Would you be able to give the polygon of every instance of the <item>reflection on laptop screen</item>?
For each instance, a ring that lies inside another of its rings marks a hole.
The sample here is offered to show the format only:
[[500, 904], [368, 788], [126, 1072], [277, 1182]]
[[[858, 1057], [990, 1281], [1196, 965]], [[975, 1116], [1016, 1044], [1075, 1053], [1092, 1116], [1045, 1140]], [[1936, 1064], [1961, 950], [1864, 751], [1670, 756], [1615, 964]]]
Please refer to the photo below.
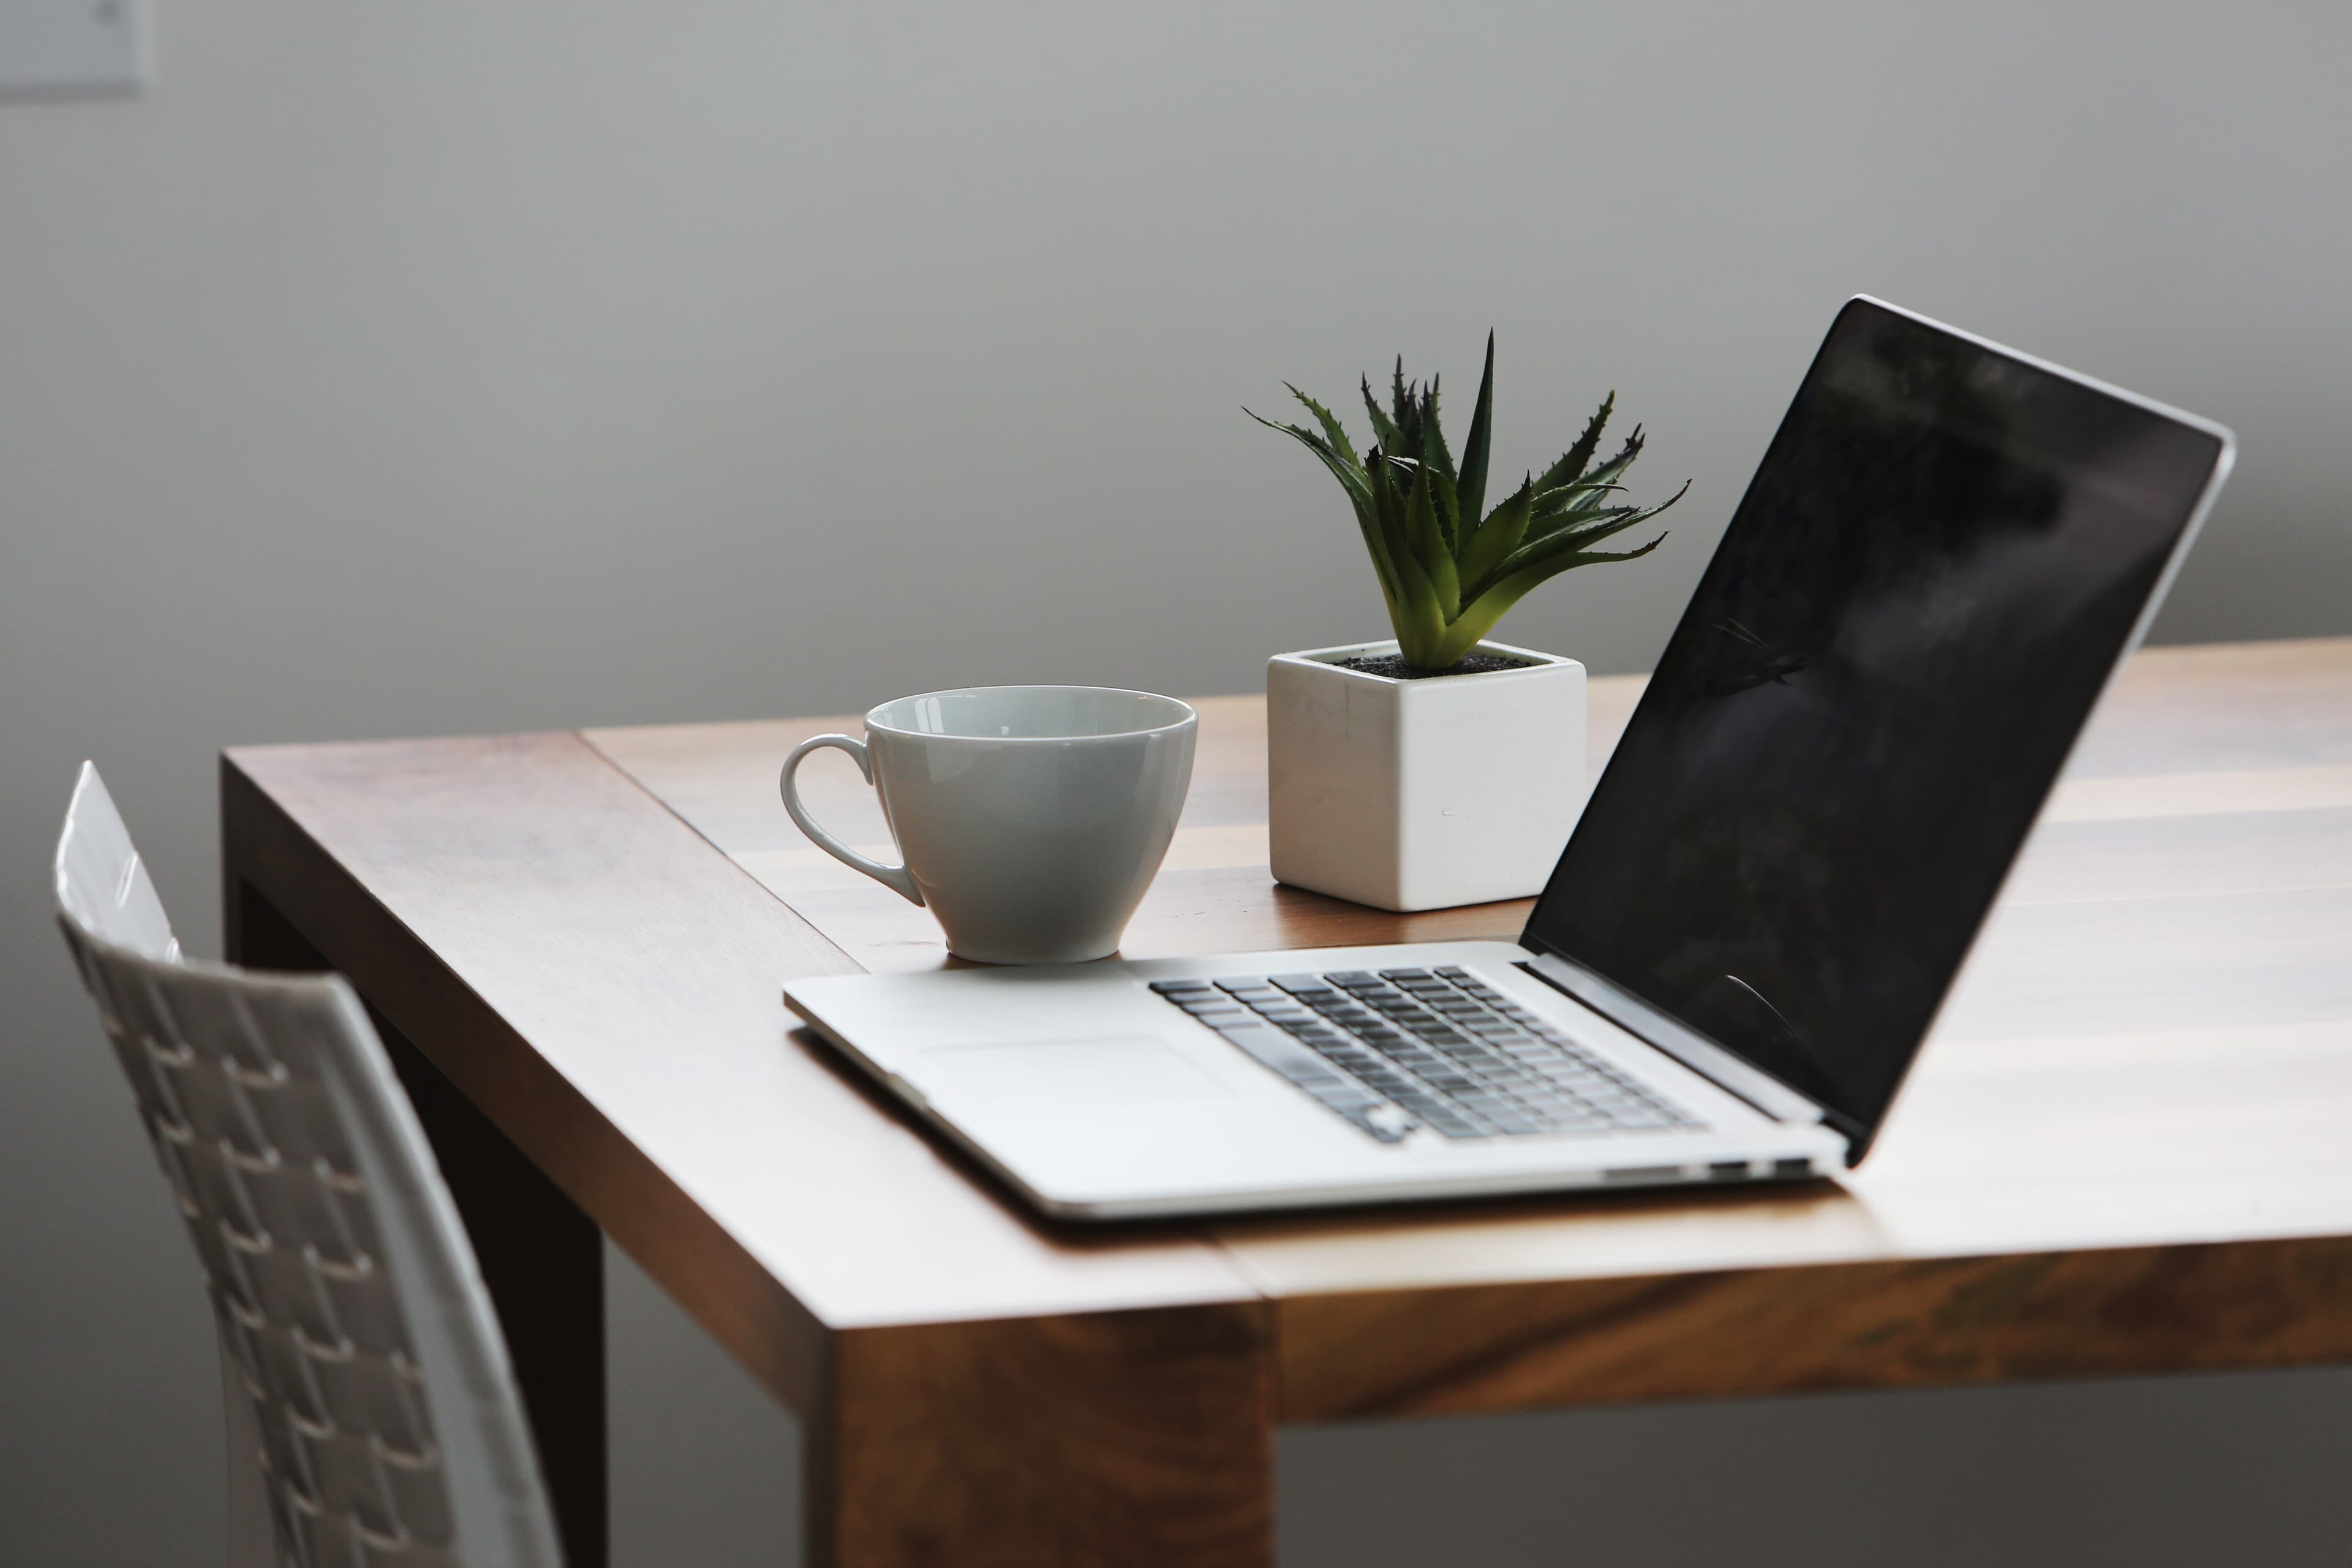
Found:
[[1584, 965], [1855, 1121], [1875, 1126], [2223, 452], [2218, 437], [1860, 300], [1843, 310], [1769, 448], [1530, 921], [1527, 941]]

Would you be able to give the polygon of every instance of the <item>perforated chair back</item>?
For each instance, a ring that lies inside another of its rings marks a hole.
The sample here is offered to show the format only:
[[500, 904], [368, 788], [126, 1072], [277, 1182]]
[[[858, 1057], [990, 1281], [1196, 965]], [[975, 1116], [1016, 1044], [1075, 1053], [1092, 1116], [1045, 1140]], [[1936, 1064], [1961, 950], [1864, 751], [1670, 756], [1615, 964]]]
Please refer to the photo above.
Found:
[[269, 1530], [243, 1549], [250, 1560], [306, 1568], [561, 1568], [560, 1549], [514, 1379], [470, 1247], [423, 1134], [356, 994], [340, 976], [267, 974], [184, 959], [146, 872], [96, 770], [85, 763], [57, 850], [55, 891], [59, 923], [124, 1071], [199, 1257], [221, 1335], [230, 1401], [232, 1482], [241, 1466], [267, 1497]]

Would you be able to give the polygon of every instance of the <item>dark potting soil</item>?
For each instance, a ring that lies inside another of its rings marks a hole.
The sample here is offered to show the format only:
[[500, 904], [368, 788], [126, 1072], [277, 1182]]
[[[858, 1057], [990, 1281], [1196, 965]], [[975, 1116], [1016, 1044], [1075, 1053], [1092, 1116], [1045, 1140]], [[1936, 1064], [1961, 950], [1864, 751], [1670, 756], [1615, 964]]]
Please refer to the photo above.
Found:
[[1341, 668], [1397, 679], [1415, 679], [1474, 674], [1534, 667], [1532, 662], [1492, 655], [1474, 654], [1443, 670], [1423, 669], [1411, 665], [1400, 656], [1357, 656], [1334, 662]]

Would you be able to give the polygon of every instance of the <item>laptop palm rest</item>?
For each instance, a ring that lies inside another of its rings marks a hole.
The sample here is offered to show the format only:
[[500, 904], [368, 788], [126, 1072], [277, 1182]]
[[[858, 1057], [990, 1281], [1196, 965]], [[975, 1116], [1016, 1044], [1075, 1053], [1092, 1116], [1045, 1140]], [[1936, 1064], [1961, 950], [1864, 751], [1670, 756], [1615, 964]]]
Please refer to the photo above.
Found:
[[1234, 1092], [1161, 1042], [1146, 1035], [953, 1046], [923, 1051], [903, 1072], [925, 1097], [943, 1106], [1004, 1113], [1056, 1114], [1072, 1111], [1221, 1101]]

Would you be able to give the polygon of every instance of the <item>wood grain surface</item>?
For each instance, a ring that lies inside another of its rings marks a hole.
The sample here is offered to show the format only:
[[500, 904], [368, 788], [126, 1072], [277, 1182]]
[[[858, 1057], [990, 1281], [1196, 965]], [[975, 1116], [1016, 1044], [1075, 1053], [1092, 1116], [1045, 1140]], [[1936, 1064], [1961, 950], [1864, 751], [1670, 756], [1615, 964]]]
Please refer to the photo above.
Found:
[[[774, 773], [793, 741], [845, 721], [772, 721], [473, 740], [240, 750], [224, 763], [224, 839], [229, 881], [268, 900], [542, 1170], [811, 1423], [813, 1563], [1091, 1562], [1109, 1559], [1211, 1563], [1265, 1562], [1268, 1424], [1543, 1405], [2301, 1363], [2352, 1358], [2352, 639], [2151, 651], [2135, 658], [2079, 750], [1866, 1166], [1835, 1184], [1410, 1207], [1084, 1232], [1033, 1221], [789, 1028], [776, 991], [794, 975], [943, 963], [929, 917], [814, 852], [776, 803]], [[1255, 699], [1209, 699], [1195, 785], [1170, 862], [1129, 933], [1130, 955], [1515, 933], [1523, 904], [1399, 917], [1273, 886], [1265, 872], [1263, 714]], [[813, 805], [847, 838], [887, 850], [878, 811], [845, 761], [803, 771]], [[1592, 758], [1604, 758], [1641, 685], [1592, 682]]]
[[838, 1342], [832, 1396], [818, 1432], [829, 1458], [816, 1481], [811, 1546], [817, 1560], [845, 1564], [916, 1563], [976, 1568], [1030, 1568], [1035, 1564], [1171, 1563], [1209, 1568], [1264, 1568], [1271, 1560], [1273, 1391], [1267, 1310], [1258, 1304], [850, 1331]]
[[896, 1115], [793, 1031], [779, 989], [789, 978], [851, 967], [836, 950], [570, 734], [242, 750], [225, 760], [226, 831], [234, 874], [259, 888], [376, 1006], [728, 1346], [796, 1405], [810, 1400], [824, 1334], [845, 1328], [1254, 1300], [1224, 1256], [1190, 1231], [1110, 1239], [1041, 1227]]
[[[1791, 1190], [1429, 1206], [1225, 1222], [1212, 1228], [1254, 1285], [1277, 1304], [1284, 1418], [1314, 1421], [1385, 1410], [1674, 1395], [1870, 1379], [1866, 1344], [1885, 1345], [1884, 1381], [1914, 1382], [1941, 1365], [1956, 1378], [2194, 1364], [2189, 1342], [2236, 1364], [2346, 1356], [2352, 1346], [2294, 1312], [2276, 1331], [2216, 1320], [2231, 1258], [2244, 1255], [2248, 1295], [2318, 1312], [2325, 1292], [2274, 1283], [2333, 1279], [2352, 1215], [2352, 639], [2147, 650], [2132, 659], [2078, 749], [1869, 1163], [1840, 1182]], [[1519, 903], [1403, 918], [1274, 887], [1265, 874], [1262, 708], [1254, 699], [1206, 700], [1193, 803], [1127, 949], [1136, 955], [1517, 932]], [[774, 805], [774, 765], [801, 735], [858, 726], [840, 719], [589, 731], [589, 741], [864, 964], [929, 967], [944, 958], [924, 914], [814, 851]], [[1673, 1282], [1706, 1279], [1643, 1331], [1683, 1344], [1685, 1372], [1663, 1353], [1603, 1376], [1577, 1354], [1549, 1351], [1521, 1378], [1461, 1374], [1516, 1312], [1601, 1354], [1595, 1300], [1656, 1301]], [[1950, 1328], [2003, 1295], [1983, 1284], [2005, 1258], [2029, 1258], [2067, 1281], [2029, 1344], [1969, 1363], [1908, 1347], [1878, 1317], [1924, 1314]], [[1785, 1359], [1804, 1373], [1742, 1373], [1706, 1348], [1754, 1323], [1753, 1293], [1783, 1289], [1822, 1336]], [[845, 763], [812, 797], [852, 837], [890, 853], [872, 795]], [[2204, 1284], [2172, 1300], [2179, 1335], [2113, 1336], [2106, 1315], [2158, 1303], [2148, 1271]], [[1638, 678], [1592, 681], [1590, 754], [1596, 773], [1639, 697]]]
[[[1220, 1226], [1219, 1236], [1281, 1308], [1284, 1412], [1293, 1421], [1522, 1398], [1535, 1403], [2320, 1361], [2352, 1357], [2352, 1297], [2343, 1239], [2352, 1231], [2352, 807], [2336, 792], [2352, 754], [2352, 640], [2143, 652], [2129, 667], [2083, 742], [1867, 1163], [1837, 1183], [1784, 1194], [1638, 1199], [1601, 1207], [1540, 1204]], [[1497, 1313], [1559, 1331], [1521, 1360], [1448, 1382], [1496, 1335]], [[1409, 1311], [1418, 1332], [1400, 1340], [1381, 1316]], [[1648, 1303], [1612, 1321], [1606, 1301]]]
[[1466, 1287], [1451, 1293], [1441, 1344], [1408, 1357], [1364, 1355], [1363, 1347], [1391, 1340], [1426, 1341], [1433, 1331], [1420, 1298], [1384, 1291], [1309, 1297], [1285, 1310], [1285, 1419], [1298, 1422], [1474, 1412], [1521, 1406], [1802, 1393], [2316, 1363], [2352, 1356], [2352, 1238], [2126, 1247], [1564, 1280], [1538, 1288]]
[[[1268, 1563], [1271, 1425], [1570, 1404], [2301, 1363], [2352, 1357], [2352, 641], [2154, 650], [2133, 660], [2055, 795], [1869, 1164], [1838, 1183], [1286, 1215], [1193, 1227], [1059, 1229], [1029, 1218], [789, 1027], [776, 991], [796, 975], [946, 963], [929, 916], [813, 851], [776, 803], [776, 768], [796, 738], [854, 723], [804, 720], [235, 752], [224, 761], [224, 858], [234, 921], [245, 892], [278, 910], [551, 1181], [805, 1418], [811, 1563]], [[1196, 781], [1169, 863], [1129, 934], [1129, 955], [1516, 933], [1524, 904], [1396, 917], [1267, 880], [1259, 700], [1208, 699]], [[846, 837], [889, 853], [878, 809], [844, 758], [803, 771], [813, 806]], [[1639, 699], [1638, 680], [1591, 682], [1595, 767]]]
[[[1114, 1525], [1168, 1564], [1261, 1568], [1270, 1560], [1272, 1364], [1265, 1309], [1227, 1257], [1196, 1231], [1170, 1227], [1113, 1237], [1054, 1233], [1015, 1208], [791, 1030], [778, 989], [789, 978], [850, 968], [840, 952], [572, 735], [236, 750], [223, 761], [224, 870], [235, 946], [249, 912], [265, 908], [354, 983], [385, 1023], [748, 1367], [803, 1416], [808, 1564], [875, 1568], [958, 1561], [1070, 1566], [1130, 1559], [1101, 1549]], [[579, 1314], [553, 1289], [493, 1291], [503, 1331], [537, 1388], [601, 1388], [603, 1345], [581, 1341]], [[584, 1563], [602, 1562], [605, 1454], [583, 1429], [551, 1444], [550, 1490]], [[492, 1284], [530, 1264], [494, 1205], [465, 1216]]]

